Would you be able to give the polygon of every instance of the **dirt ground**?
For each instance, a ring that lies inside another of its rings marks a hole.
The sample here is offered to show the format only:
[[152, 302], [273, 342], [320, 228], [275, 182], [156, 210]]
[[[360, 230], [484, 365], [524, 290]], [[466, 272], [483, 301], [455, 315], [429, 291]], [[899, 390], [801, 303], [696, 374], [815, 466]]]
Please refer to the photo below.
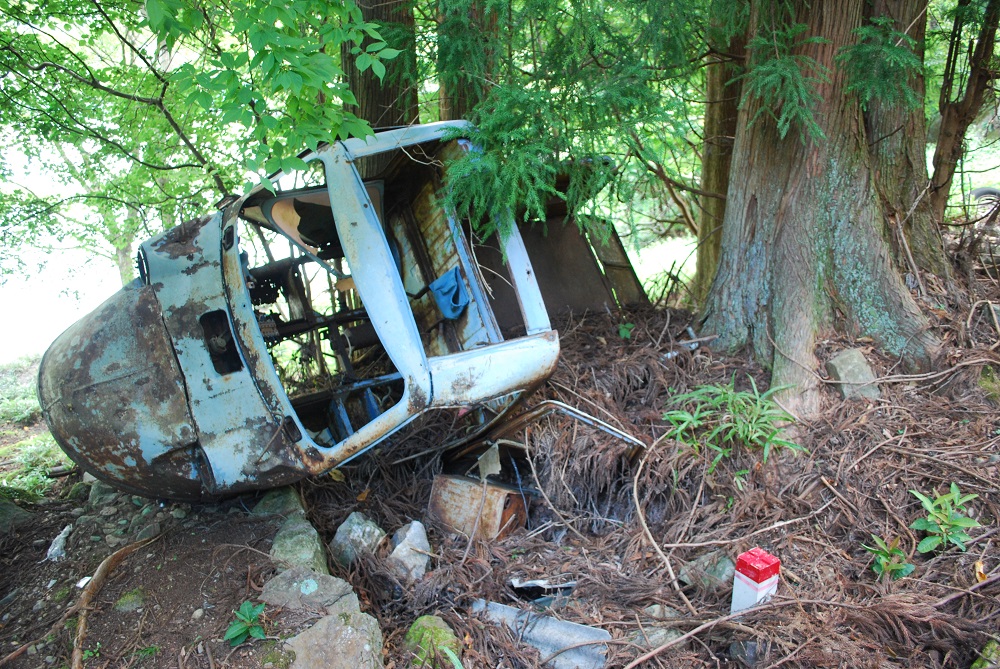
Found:
[[[462, 641], [464, 667], [536, 668], [543, 658], [506, 631], [468, 614], [477, 597], [530, 609], [532, 604], [510, 585], [513, 578], [577, 582], [568, 597], [543, 613], [610, 631], [606, 667], [745, 667], [748, 649], [761, 667], [968, 667], [998, 627], [1000, 578], [998, 469], [1000, 465], [1000, 357], [993, 350], [1000, 336], [988, 302], [1000, 303], [1000, 282], [970, 270], [967, 290], [929, 287], [922, 303], [945, 347], [940, 366], [929, 374], [906, 376], [870, 342], [831, 338], [816, 353], [824, 361], [845, 348], [861, 347], [880, 378], [880, 399], [843, 401], [829, 384], [821, 417], [796, 424], [790, 434], [802, 451], [777, 450], [765, 462], [760, 451], [737, 448], [713, 465], [715, 451], [667, 438], [663, 412], [677, 395], [707, 383], [767, 388], [767, 374], [743, 358], [680, 346], [691, 317], [670, 309], [577, 317], [560, 324], [563, 351], [557, 372], [529, 404], [548, 398], [564, 402], [631, 434], [646, 445], [641, 449], [561, 413], [543, 417], [500, 436], [506, 480], [523, 488], [531, 507], [528, 527], [501, 541], [470, 542], [431, 524], [432, 570], [413, 588], [394, 580], [381, 552], [334, 574], [352, 582], [363, 608], [383, 626], [386, 667], [410, 667], [401, 639], [416, 616], [431, 613], [445, 617]], [[75, 627], [61, 615], [82, 593], [76, 583], [116, 550], [99, 531], [81, 534], [62, 562], [42, 561], [54, 535], [81, 514], [119, 523], [128, 542], [150, 516], [162, 525], [160, 537], [123, 559], [91, 605], [84, 646], [86, 667], [282, 667], [276, 644], [308, 622], [265, 612], [269, 640], [232, 648], [220, 639], [240, 602], [253, 599], [273, 569], [266, 554], [277, 524], [248, 515], [253, 499], [237, 499], [210, 506], [175, 505], [123, 495], [94, 509], [81, 499], [65, 499], [75, 479], [70, 476], [45, 503], [30, 508], [38, 522], [0, 541], [0, 656], [36, 638], [44, 639], [8, 665], [19, 668], [68, 666]], [[391, 533], [410, 519], [424, 519], [434, 474], [461, 466], [447, 459], [447, 427], [430, 422], [405, 443], [380, 448], [342, 469], [343, 481], [326, 476], [299, 485], [311, 519], [327, 540], [351, 511], [362, 511]], [[685, 583], [678, 577], [684, 566], [706, 556], [733, 558], [758, 545], [782, 559], [778, 594], [760, 611], [729, 617], [731, 584]], [[952, 483], [976, 498], [965, 505], [975, 521], [965, 553], [954, 547], [922, 554], [915, 550], [925, 533], [909, 528], [924, 512], [912, 491], [943, 494]], [[898, 542], [914, 572], [898, 581], [881, 581], [872, 570], [872, 534]], [[637, 643], [635, 634], [656, 624], [677, 632], [654, 643]], [[644, 609], [656, 603], [673, 609], [677, 616], [655, 623]], [[132, 612], [114, 607], [137, 590], [142, 601]], [[628, 339], [619, 335], [622, 323], [633, 323]]]

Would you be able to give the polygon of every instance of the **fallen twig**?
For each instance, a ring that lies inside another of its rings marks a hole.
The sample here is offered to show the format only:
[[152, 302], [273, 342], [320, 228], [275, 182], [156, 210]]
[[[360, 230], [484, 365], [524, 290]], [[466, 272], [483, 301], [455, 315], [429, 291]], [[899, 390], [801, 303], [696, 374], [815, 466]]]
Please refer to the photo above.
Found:
[[22, 655], [31, 646], [40, 643], [47, 637], [60, 631], [65, 621], [80, 611], [73, 653], [73, 668], [77, 669], [82, 666], [82, 645], [86, 635], [86, 619], [87, 607], [100, 590], [110, 572], [129, 554], [155, 541], [158, 537], [153, 537], [129, 545], [122, 548], [109, 556], [101, 563], [91, 579], [87, 584], [77, 602], [67, 609], [51, 627], [47, 633], [24, 644], [14, 651], [0, 659], [0, 667], [5, 666]]
[[842, 608], [857, 609], [864, 609], [865, 607], [853, 604], [816, 600], [782, 600], [784, 601], [773, 602], [750, 608], [715, 619], [702, 624], [683, 635], [667, 642], [634, 660], [622, 669], [632, 669], [649, 660], [671, 647], [675, 646], [707, 629], [743, 616], [758, 612], [781, 608], [788, 606], [805, 604], [816, 605], [825, 605]]
[[80, 598], [74, 606], [80, 613], [77, 624], [71, 660], [71, 669], [83, 669], [83, 645], [86, 639], [89, 608], [89, 604], [99, 592], [111, 572], [130, 554], [156, 540], [158, 536], [130, 544], [111, 554], [101, 563], [91, 579], [87, 584]]
[[658, 543], [653, 536], [645, 520], [638, 494], [638, 481], [647, 458], [643, 458], [640, 462], [635, 476], [633, 480], [633, 497], [636, 509], [636, 513], [647, 539], [659, 555], [667, 569], [671, 580], [671, 585], [693, 615], [697, 615], [697, 611], [683, 592], [680, 587], [677, 577], [674, 572], [669, 558], [662, 551]]

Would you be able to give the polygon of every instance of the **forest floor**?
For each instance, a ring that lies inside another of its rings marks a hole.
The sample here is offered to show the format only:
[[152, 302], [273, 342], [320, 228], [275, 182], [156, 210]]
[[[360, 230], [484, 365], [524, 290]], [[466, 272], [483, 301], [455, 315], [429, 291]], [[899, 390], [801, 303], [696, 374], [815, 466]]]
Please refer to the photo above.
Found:
[[[816, 351], [822, 362], [846, 348], [861, 348], [879, 379], [879, 399], [842, 400], [832, 384], [825, 384], [823, 413], [775, 435], [797, 445], [763, 451], [743, 443], [709, 445], [706, 433], [728, 414], [700, 415], [704, 427], [679, 440], [668, 435], [667, 409], [695, 414], [693, 404], [677, 404], [677, 395], [708, 386], [733, 388], [721, 395], [759, 408], [766, 405], [767, 374], [745, 358], [681, 346], [691, 315], [670, 308], [577, 317], [560, 325], [562, 353], [557, 372], [528, 404], [547, 398], [563, 401], [645, 442], [643, 450], [561, 413], [550, 415], [504, 435], [506, 476], [522, 485], [531, 507], [527, 528], [501, 540], [469, 542], [429, 523], [432, 568], [415, 587], [400, 586], [384, 563], [386, 547], [346, 571], [332, 565], [332, 573], [351, 582], [365, 610], [382, 624], [386, 667], [410, 667], [402, 639], [416, 616], [440, 614], [459, 634], [465, 668], [536, 668], [544, 658], [509, 632], [468, 612], [478, 598], [529, 609], [535, 606], [510, 584], [513, 578], [576, 582], [573, 590], [540, 613], [609, 631], [606, 667], [746, 667], [748, 653], [759, 667], [970, 667], [990, 638], [1000, 635], [1000, 413], [1000, 325], [990, 309], [1000, 303], [1000, 282], [979, 271], [956, 278], [969, 289], [945, 291], [929, 280], [922, 304], [944, 346], [941, 364], [929, 374], [907, 376], [869, 341], [832, 338]], [[273, 568], [266, 554], [277, 525], [246, 513], [255, 501], [245, 497], [214, 505], [175, 505], [125, 496], [87, 503], [70, 477], [62, 479], [41, 502], [23, 505], [35, 514], [33, 523], [0, 539], [0, 657], [37, 637], [43, 639], [9, 665], [20, 668], [68, 666], [75, 627], [61, 618], [82, 593], [75, 583], [151, 522], [161, 524], [159, 538], [121, 560], [89, 607], [84, 666], [203, 668], [284, 666], [274, 647], [297, 623], [264, 613], [269, 639], [232, 649], [220, 640], [241, 601], [253, 600]], [[349, 513], [360, 510], [391, 532], [411, 519], [424, 519], [433, 477], [442, 471], [447, 426], [429, 423], [404, 443], [377, 449], [340, 470], [343, 475], [306, 481], [299, 485], [311, 519], [327, 540]], [[731, 574], [717, 583], [691, 567], [735, 558], [758, 545], [782, 560], [779, 590], [768, 604], [737, 617], [730, 615]], [[934, 499], [954, 486], [971, 498], [955, 511], [976, 521], [963, 550], [951, 543], [921, 554], [917, 549], [928, 533], [910, 527], [928, 514], [912, 490]], [[93, 518], [93, 531], [72, 535], [64, 562], [43, 561], [53, 536], [80, 517]], [[883, 562], [913, 571], [896, 581], [877, 577], [873, 535], [901, 549]], [[141, 604], [130, 612], [119, 605], [138, 590]]]

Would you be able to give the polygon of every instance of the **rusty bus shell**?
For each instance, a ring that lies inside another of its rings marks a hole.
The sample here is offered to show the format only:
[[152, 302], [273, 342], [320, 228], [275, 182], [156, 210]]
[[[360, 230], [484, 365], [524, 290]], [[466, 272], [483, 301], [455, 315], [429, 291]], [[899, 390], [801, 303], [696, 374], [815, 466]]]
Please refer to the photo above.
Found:
[[[559, 349], [525, 248], [517, 231], [491, 252], [505, 261], [505, 276], [489, 278], [514, 290], [520, 315], [516, 337], [505, 337], [494, 315], [490, 286], [474, 256], [475, 241], [467, 225], [446, 214], [437, 202], [444, 153], [469, 149], [463, 141], [441, 141], [445, 134], [465, 127], [461, 121], [379, 132], [374, 138], [339, 141], [302, 156], [310, 170], [275, 177], [275, 192], [260, 187], [208, 217], [180, 225], [140, 245], [140, 277], [59, 336], [46, 353], [39, 372], [39, 398], [54, 438], [80, 467], [116, 487], [151, 496], [194, 500], [280, 485], [336, 467], [400, 431], [427, 411], [455, 409], [466, 419], [466, 435], [489, 426], [553, 372]], [[386, 165], [373, 179], [361, 180], [358, 164], [375, 155]]]

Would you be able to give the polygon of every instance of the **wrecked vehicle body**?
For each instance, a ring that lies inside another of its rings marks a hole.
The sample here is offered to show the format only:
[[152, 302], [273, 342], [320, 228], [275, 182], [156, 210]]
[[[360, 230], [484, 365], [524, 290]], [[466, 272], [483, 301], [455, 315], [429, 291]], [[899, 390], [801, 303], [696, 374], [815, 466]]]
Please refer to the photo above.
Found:
[[[421, 415], [437, 410], [455, 410], [457, 435], [471, 436], [492, 424], [553, 371], [560, 349], [525, 248], [516, 230], [504, 241], [477, 242], [467, 224], [446, 214], [437, 202], [442, 162], [448, 151], [469, 150], [465, 142], [441, 140], [461, 122], [417, 126], [377, 134], [374, 138], [339, 141], [302, 156], [310, 169], [276, 178], [274, 193], [260, 186], [241, 199], [223, 204], [215, 215], [180, 225], [140, 245], [138, 278], [60, 336], [45, 353], [39, 373], [39, 394], [45, 418], [57, 442], [82, 469], [120, 488], [150, 496], [194, 500], [282, 485], [332, 468], [397, 434]], [[503, 330], [495, 317], [491, 284], [515, 293], [516, 320], [506, 303]], [[358, 163], [377, 157], [383, 166], [374, 178], [361, 180]], [[476, 258], [481, 253], [492, 258], [489, 282]]]

